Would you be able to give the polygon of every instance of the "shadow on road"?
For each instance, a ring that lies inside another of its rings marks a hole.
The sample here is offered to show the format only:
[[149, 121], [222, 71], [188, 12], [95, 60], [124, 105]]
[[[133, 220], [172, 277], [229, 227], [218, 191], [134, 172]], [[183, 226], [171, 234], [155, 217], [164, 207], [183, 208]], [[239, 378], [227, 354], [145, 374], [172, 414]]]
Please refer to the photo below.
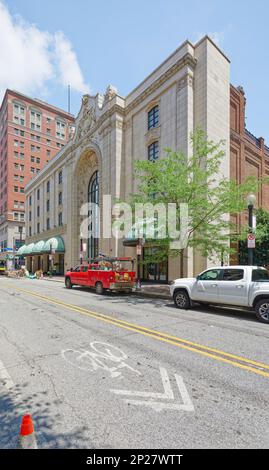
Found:
[[158, 309], [163, 307], [170, 308], [173, 313], [177, 313], [179, 318], [182, 313], [189, 315], [189, 319], [195, 321], [200, 320], [198, 316], [201, 313], [209, 315], [212, 320], [215, 318], [232, 318], [239, 319], [243, 321], [250, 321], [261, 325], [256, 318], [254, 312], [246, 309], [245, 310], [220, 306], [200, 305], [196, 305], [191, 309], [187, 311], [185, 310], [181, 311], [175, 307], [174, 303], [169, 299], [157, 299], [136, 295], [112, 293], [108, 292], [101, 296], [96, 294], [94, 290], [81, 287], [73, 288], [74, 292], [78, 291], [87, 292], [95, 295], [95, 299], [102, 303], [109, 299], [111, 301], [116, 304], [125, 304], [136, 307], [146, 308], [146, 304], [150, 303], [151, 307]]
[[72, 432], [63, 433], [57, 432], [57, 429], [64, 427], [63, 417], [58, 413], [54, 414], [55, 411], [60, 404], [59, 401], [47, 402], [46, 398], [47, 392], [43, 392], [30, 395], [25, 394], [25, 390], [27, 384], [20, 386], [15, 386], [11, 390], [7, 390], [0, 384], [0, 449], [16, 449], [18, 445], [18, 438], [20, 429], [21, 419], [24, 414], [30, 413], [33, 419], [38, 448], [57, 448], [61, 449], [92, 448], [92, 444], [86, 436], [87, 427], [73, 428]]

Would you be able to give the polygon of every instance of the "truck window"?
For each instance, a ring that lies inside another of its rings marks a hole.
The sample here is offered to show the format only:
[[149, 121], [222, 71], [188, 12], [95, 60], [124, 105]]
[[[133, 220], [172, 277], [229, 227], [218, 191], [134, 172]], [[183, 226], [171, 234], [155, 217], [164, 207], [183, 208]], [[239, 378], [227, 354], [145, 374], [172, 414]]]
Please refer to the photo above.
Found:
[[238, 269], [225, 269], [223, 272], [223, 280], [226, 281], [236, 281], [243, 280], [244, 278], [244, 270]]
[[199, 276], [198, 280], [201, 281], [210, 281], [219, 280], [220, 270], [218, 270], [214, 269], [216, 270], [211, 270], [204, 273]]
[[252, 271], [252, 281], [255, 282], [269, 281], [269, 275], [267, 270], [265, 269], [256, 269]]

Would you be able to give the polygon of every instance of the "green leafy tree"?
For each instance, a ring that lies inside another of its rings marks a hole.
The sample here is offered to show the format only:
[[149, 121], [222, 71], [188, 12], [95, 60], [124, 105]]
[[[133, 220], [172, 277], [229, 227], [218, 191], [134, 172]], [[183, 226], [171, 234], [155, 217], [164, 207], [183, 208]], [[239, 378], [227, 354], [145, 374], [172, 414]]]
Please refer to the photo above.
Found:
[[[202, 130], [198, 129], [191, 137], [192, 147], [192, 153], [188, 158], [183, 152], [174, 152], [169, 149], [165, 149], [165, 156], [153, 162], [151, 161], [139, 160], [135, 162], [135, 177], [138, 182], [138, 191], [131, 197], [132, 205], [138, 203], [166, 204], [173, 203], [177, 205], [177, 228], [180, 229], [180, 204], [188, 204], [188, 213], [189, 221], [188, 225], [186, 245], [192, 247], [201, 252], [203, 256], [209, 257], [218, 255], [219, 258], [232, 250], [230, 246], [230, 234], [236, 231], [227, 214], [235, 215], [245, 210], [247, 193], [257, 192], [261, 182], [254, 177], [248, 177], [243, 184], [239, 185], [234, 181], [221, 176], [221, 164], [225, 155], [222, 141], [217, 143], [210, 141]], [[171, 239], [168, 234], [163, 240], [152, 240], [152, 244], [160, 249], [154, 251], [154, 259], [150, 256], [146, 259], [146, 263], [163, 261], [170, 256], [183, 256], [183, 250], [171, 250]]]
[[[258, 208], [256, 212], [256, 216], [257, 224], [255, 232], [256, 242], [256, 247], [254, 251], [254, 264], [262, 266], [269, 266], [269, 212], [262, 208]], [[248, 251], [246, 239], [247, 239], [248, 227], [244, 227], [241, 234], [241, 239], [239, 243], [239, 262], [244, 265], [248, 263]]]

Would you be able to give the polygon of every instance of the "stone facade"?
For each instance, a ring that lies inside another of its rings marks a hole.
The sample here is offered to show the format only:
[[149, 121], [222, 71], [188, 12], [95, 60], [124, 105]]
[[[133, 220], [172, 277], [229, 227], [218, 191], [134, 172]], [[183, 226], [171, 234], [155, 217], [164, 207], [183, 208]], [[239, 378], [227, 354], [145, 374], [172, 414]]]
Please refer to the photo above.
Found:
[[[88, 201], [88, 188], [92, 175], [99, 171], [101, 220], [103, 195], [111, 195], [113, 199], [127, 200], [129, 194], [136, 190], [136, 182], [133, 177], [134, 161], [138, 159], [147, 159], [150, 145], [157, 143], [160, 150], [169, 146], [172, 150], [182, 150], [189, 156], [191, 152], [190, 133], [199, 126], [215, 141], [224, 140], [226, 144], [226, 154], [222, 164], [222, 174], [230, 178], [229, 152], [230, 146], [230, 110], [229, 106], [230, 94], [229, 60], [209, 38], [205, 37], [198, 43], [194, 45], [187, 41], [183, 44], [125, 98], [121, 97], [115, 88], [110, 85], [104, 95], [98, 94], [94, 97], [87, 95], [83, 97], [82, 106], [76, 121], [76, 132], [74, 138], [64, 148], [27, 187], [27, 199], [34, 199], [36, 190], [43, 187], [48, 179], [57, 182], [57, 174], [62, 167], [64, 171], [64, 215], [63, 226], [59, 232], [56, 225], [54, 234], [61, 233], [66, 244], [65, 268], [78, 264], [80, 260], [81, 245], [80, 224], [83, 218], [80, 212], [81, 206]], [[107, 255], [135, 256], [135, 248], [124, 247], [122, 241], [100, 237], [99, 250]], [[184, 274], [192, 276], [211, 264], [206, 260], [189, 250], [185, 253]], [[176, 278], [180, 273], [180, 263], [178, 259], [169, 259], [167, 281]], [[148, 122], [148, 114], [154, 107], [158, 107], [158, 124], [149, 129]], [[51, 236], [51, 232], [45, 230], [36, 235], [33, 227], [32, 236], [27, 235], [27, 243]], [[49, 209], [57, 213], [56, 198]], [[59, 190], [55, 187], [56, 194]]]

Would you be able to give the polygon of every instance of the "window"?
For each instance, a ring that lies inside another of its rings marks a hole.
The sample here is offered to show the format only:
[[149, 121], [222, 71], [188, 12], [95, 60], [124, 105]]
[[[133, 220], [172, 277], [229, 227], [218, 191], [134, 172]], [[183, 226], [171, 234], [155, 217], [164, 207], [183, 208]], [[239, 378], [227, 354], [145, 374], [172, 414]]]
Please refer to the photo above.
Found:
[[31, 162], [34, 163], [35, 161], [35, 157], [33, 156], [31, 156]]
[[40, 189], [38, 189], [37, 192], [37, 199], [39, 202], [40, 198]]
[[159, 142], [157, 141], [153, 143], [148, 147], [148, 160], [153, 162], [156, 161], [159, 157]]
[[29, 237], [33, 236], [32, 235], [32, 229], [33, 228], [29, 227]]
[[58, 225], [61, 226], [63, 225], [63, 220], [62, 213], [61, 211], [58, 215]]
[[29, 222], [31, 222], [32, 218], [32, 213], [33, 212], [29, 211]]
[[14, 200], [14, 208], [17, 209], [18, 209], [18, 201]]
[[20, 187], [20, 193], [24, 193], [24, 187]]
[[33, 205], [32, 204], [32, 196], [30, 196], [29, 199], [29, 206]]
[[40, 131], [41, 129], [41, 115], [40, 113], [35, 111], [31, 111], [30, 116], [30, 123], [31, 129]]
[[37, 232], [39, 235], [40, 231], [40, 224], [38, 221], [37, 226]]
[[50, 181], [47, 181], [47, 193], [51, 192], [50, 191]]
[[39, 164], [40, 164], [40, 158], [38, 156], [36, 159], [36, 163]]
[[149, 130], [158, 126], [159, 122], [159, 106], [157, 105], [150, 110], [148, 114], [148, 130]]
[[222, 280], [225, 281], [238, 281], [244, 279], [244, 270], [240, 269], [225, 269], [223, 272], [223, 276]]
[[56, 134], [57, 138], [64, 139], [65, 139], [66, 124], [60, 121], [56, 121]]
[[220, 274], [220, 270], [218, 270], [214, 269], [216, 270], [211, 270], [204, 273], [199, 276], [198, 279], [200, 281], [214, 281], [219, 280]]
[[19, 218], [19, 214], [16, 212], [13, 213], [14, 220], [18, 220]]
[[62, 205], [63, 200], [62, 197], [62, 192], [59, 192], [58, 199], [58, 205]]
[[47, 200], [46, 205], [46, 209], [48, 213], [50, 210], [50, 200]]
[[35, 168], [33, 167], [31, 167], [30, 171], [33, 175], [35, 172]]
[[40, 217], [40, 206], [37, 206], [37, 217]]
[[61, 170], [58, 175], [58, 184], [62, 184], [63, 178], [63, 174]]
[[259, 268], [261, 269], [256, 269], [252, 271], [252, 281], [255, 282], [264, 282], [262, 281], [268, 282], [269, 280], [269, 275], [267, 270], [265, 269]]
[[46, 229], [49, 230], [50, 230], [50, 220], [51, 219], [47, 218], [46, 223]]
[[18, 193], [19, 189], [18, 191], [18, 186], [14, 186], [14, 192]]

